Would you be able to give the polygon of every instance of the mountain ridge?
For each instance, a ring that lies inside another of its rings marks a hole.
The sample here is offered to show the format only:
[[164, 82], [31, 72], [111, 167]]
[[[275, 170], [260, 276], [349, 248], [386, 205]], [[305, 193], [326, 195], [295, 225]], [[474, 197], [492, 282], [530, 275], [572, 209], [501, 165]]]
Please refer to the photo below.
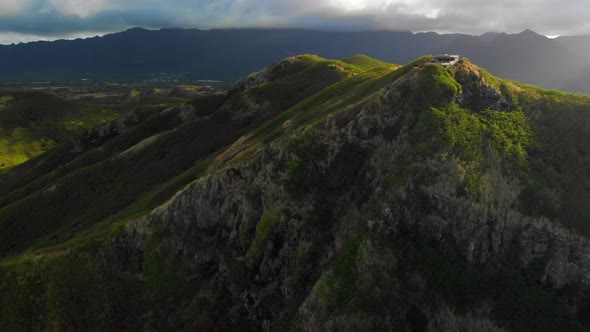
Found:
[[[583, 181], [590, 180], [586, 164], [590, 156], [586, 140], [590, 118], [590, 97], [537, 88], [495, 77], [465, 59], [449, 69], [430, 63], [428, 55], [401, 67], [389, 63], [366, 70], [342, 61], [305, 55], [285, 59], [242, 79], [217, 100], [196, 99], [191, 105], [172, 108], [129, 123], [127, 129], [108, 125], [94, 141], [80, 137], [81, 151], [69, 160], [50, 161], [51, 151], [0, 176], [4, 192], [0, 193], [0, 225], [19, 224], [7, 211], [32, 194], [50, 202], [60, 195], [84, 196], [80, 184], [91, 184], [93, 200], [87, 204], [101, 211], [108, 200], [118, 201], [133, 192], [102, 192], [120, 185], [117, 172], [142, 173], [124, 185], [128, 187], [147, 182], [150, 174], [159, 180], [136, 191], [133, 204], [86, 225], [60, 223], [50, 237], [31, 242], [29, 230], [17, 238], [18, 251], [2, 246], [0, 269], [0, 326], [5, 330], [30, 329], [162, 329], [166, 330], [291, 328], [304, 330], [417, 329], [436, 331], [472, 330], [493, 331], [543, 329], [581, 331], [588, 327], [589, 251], [587, 202], [590, 197]], [[24, 215], [27, 224], [45, 227], [55, 219]], [[83, 172], [111, 158], [117, 159], [95, 177]], [[54, 205], [21, 205], [21, 210], [53, 211]], [[204, 139], [217, 137], [232, 133], [218, 144], [202, 146]], [[72, 220], [88, 216], [88, 207], [78, 205]], [[42, 161], [63, 166], [46, 174]], [[79, 174], [68, 188], [64, 174]], [[367, 58], [357, 57], [354, 62], [366, 63]]]
[[[457, 33], [439, 33], [434, 31], [414, 32], [407, 30], [372, 30], [350, 31], [329, 30], [296, 28], [214, 28], [210, 29], [190, 28], [173, 27], [169, 28], [151, 29], [138, 26], [123, 30], [102, 35], [75, 38], [73, 39], [58, 39], [49, 41], [45, 40], [31, 41], [7, 44], [0, 44], [0, 46], [10, 46], [31, 44], [40, 43], [48, 43], [68, 41], [84, 40], [108, 37], [113, 35], [117, 35], [136, 32], [143, 33], [158, 31], [198, 31], [202, 32], [213, 31], [234, 31], [238, 30], [261, 31], [269, 30], [282, 31], [296, 31], [300, 30], [305, 31], [330, 32], [367, 33], [365, 32], [378, 33], [400, 33], [416, 35], [419, 34], [427, 35], [450, 36], [464, 36], [479, 37], [499, 35], [521, 35], [525, 34], [536, 35], [550, 39], [549, 38], [531, 29], [527, 28], [519, 32], [513, 33], [490, 31], [479, 34]], [[574, 38], [585, 37], [588, 35], [565, 35], [557, 37], [568, 38]]]
[[[177, 29], [141, 30], [126, 31], [94, 38], [0, 46], [0, 60], [7, 65], [0, 75], [2, 80], [16, 79], [70, 79], [89, 78], [105, 80], [146, 79], [157, 77], [162, 73], [193, 79], [213, 79], [233, 81], [270, 63], [286, 57], [305, 53], [318, 54], [323, 57], [341, 59], [357, 54], [365, 54], [392, 63], [406, 63], [424, 54], [459, 53], [472, 59], [497, 75], [548, 88], [558, 88], [576, 92], [587, 92], [586, 85], [578, 83], [587, 77], [585, 67], [590, 73], [590, 62], [579, 49], [566, 42], [567, 38], [548, 39], [535, 33], [500, 34], [491, 39], [489, 35], [474, 36], [461, 34], [440, 35], [435, 33], [419, 33], [388, 31], [343, 32], [294, 29], [219, 29], [215, 30]], [[72, 56], [72, 51], [76, 52], [77, 56]], [[537, 36], [530, 39], [524, 36]]]

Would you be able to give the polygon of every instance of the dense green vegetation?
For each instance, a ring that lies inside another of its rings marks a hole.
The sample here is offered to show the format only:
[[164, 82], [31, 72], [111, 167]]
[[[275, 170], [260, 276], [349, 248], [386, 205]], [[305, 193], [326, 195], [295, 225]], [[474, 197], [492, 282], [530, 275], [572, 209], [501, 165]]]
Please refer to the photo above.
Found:
[[319, 283], [319, 288], [320, 296], [322, 296], [324, 302], [328, 302], [333, 306], [350, 313], [359, 310], [359, 304], [354, 302], [359, 300], [359, 274], [357, 262], [360, 250], [363, 244], [364, 238], [361, 237], [351, 240], [344, 249], [340, 257], [335, 261], [332, 273]]
[[416, 248], [415, 253], [406, 253], [407, 265], [410, 269], [415, 268], [420, 269], [424, 274], [429, 287], [443, 295], [446, 300], [451, 302], [457, 309], [463, 312], [468, 312], [484, 301], [491, 299], [494, 310], [492, 314], [496, 321], [515, 331], [571, 331], [576, 330], [573, 317], [566, 304], [560, 303], [558, 292], [542, 286], [533, 277], [545, 269], [542, 259], [538, 259], [529, 263], [524, 271], [519, 266], [517, 253], [520, 248], [513, 248], [512, 255], [507, 255], [502, 266], [492, 268], [485, 266], [466, 266], [462, 260], [434, 246], [420, 237], [410, 233], [402, 246], [406, 248]]
[[452, 105], [442, 108], [433, 108], [420, 114], [416, 130], [417, 139], [422, 142], [430, 140], [430, 145], [421, 145], [421, 149], [426, 148], [428, 152], [432, 152], [432, 148], [442, 143], [450, 152], [459, 157], [469, 171], [467, 175], [469, 192], [477, 196], [480, 171], [484, 161], [484, 153], [491, 153], [499, 154], [507, 167], [518, 169], [528, 166], [527, 149], [532, 145], [532, 132], [524, 114], [520, 111], [508, 112], [500, 112], [488, 110], [476, 113]]
[[[521, 194], [521, 208], [524, 213], [552, 218], [587, 235], [590, 226], [587, 206], [590, 201], [589, 188], [581, 189], [580, 179], [587, 181], [589, 173], [582, 164], [588, 161], [589, 148], [575, 141], [589, 136], [584, 128], [590, 119], [589, 97], [541, 89], [495, 78], [482, 69], [478, 73], [510, 103], [510, 108], [505, 110], [481, 108], [481, 99], [471, 103], [475, 108], [465, 108], [458, 105], [455, 96], [464, 92], [454, 79], [456, 69], [427, 65], [418, 80], [419, 87], [411, 99], [413, 129], [411, 133], [416, 150], [425, 157], [443, 151], [457, 158], [465, 175], [462, 186], [477, 201], [481, 191], [497, 184], [481, 177], [492, 169], [517, 178], [516, 183], [524, 183], [526, 187]], [[515, 246], [505, 258], [501, 266], [466, 266], [463, 260], [412, 234], [406, 234], [410, 240], [405, 246], [419, 251], [406, 255], [413, 258], [407, 264], [423, 271], [429, 285], [462, 312], [468, 312], [484, 300], [493, 299], [493, 318], [509, 330], [522, 331], [544, 330], [551, 331], [570, 331], [579, 329], [570, 308], [559, 300], [561, 293], [542, 285], [533, 276], [542, 274], [545, 268], [545, 259], [539, 258], [534, 260], [523, 270], [518, 263], [520, 248]], [[418, 155], [409, 164], [414, 166], [401, 166], [394, 169], [388, 181], [395, 189], [404, 184], [408, 178], [420, 174], [413, 169], [422, 158]], [[565, 182], [578, 189], [566, 188]], [[519, 192], [520, 188], [512, 187], [512, 191]], [[566, 203], [560, 206], [559, 200]]]
[[511, 82], [509, 85], [518, 103], [527, 116], [532, 127], [535, 141], [529, 152], [529, 161], [531, 170], [527, 185], [521, 196], [522, 207], [531, 215], [543, 215], [555, 219], [568, 226], [572, 227], [586, 235], [590, 235], [590, 204], [586, 203], [590, 200], [589, 183], [590, 170], [587, 165], [590, 161], [590, 147], [587, 143], [590, 138], [588, 128], [590, 124], [590, 97], [537, 88]]
[[[512, 244], [509, 251], [486, 262], [466, 263], [461, 243], [455, 243], [452, 230], [442, 229], [430, 238], [420, 232], [430, 222], [459, 222], [485, 214], [486, 224], [500, 223], [501, 213], [526, 217], [543, 217], [589, 235], [590, 172], [586, 164], [590, 161], [590, 98], [539, 89], [496, 78], [468, 63], [448, 69], [427, 63], [427, 56], [401, 67], [361, 56], [336, 61], [306, 55], [287, 59], [254, 76], [237, 83], [226, 93], [195, 98], [185, 107], [168, 108], [180, 100], [145, 99], [137, 102], [123, 132], [77, 134], [85, 124], [100, 123], [120, 114], [96, 108], [73, 108], [70, 113], [47, 112], [42, 125], [13, 114], [36, 114], [15, 96], [0, 98], [0, 124], [6, 128], [27, 125], [52, 138], [54, 148], [0, 175], [0, 330], [86, 330], [139, 329], [149, 325], [157, 329], [226, 328], [254, 330], [260, 321], [280, 320], [284, 327], [295, 327], [299, 305], [317, 296], [328, 316], [340, 315], [345, 322], [332, 328], [357, 326], [373, 315], [375, 329], [388, 323], [383, 315], [395, 314], [396, 306], [412, 308], [400, 314], [415, 330], [426, 329], [428, 311], [445, 302], [462, 315], [468, 315], [478, 306], [489, 306], [491, 319], [510, 330], [574, 330], [581, 327], [565, 301], [567, 289], [555, 289], [539, 280], [547, 262], [545, 257], [536, 257], [521, 267], [519, 258], [524, 249]], [[150, 213], [190, 185], [216, 172], [226, 175], [226, 182], [205, 187], [212, 202], [188, 201], [189, 210], [178, 224], [155, 220], [133, 229]], [[370, 121], [387, 118], [397, 121], [390, 135]], [[217, 212], [222, 226], [190, 227]], [[268, 179], [279, 180], [259, 190], [235, 189], [244, 180], [253, 188]], [[222, 213], [216, 211], [233, 190], [238, 198]], [[367, 123], [365, 132], [353, 126], [357, 114]], [[245, 168], [255, 154], [267, 163]], [[81, 125], [71, 121], [82, 114], [88, 116]], [[280, 152], [263, 154], [270, 143]], [[224, 319], [230, 316], [240, 318], [238, 326]], [[71, 105], [54, 99], [52, 108]], [[246, 315], [256, 305], [256, 318]], [[208, 209], [204, 216], [193, 211], [202, 208]], [[51, 136], [56, 127], [68, 129]], [[399, 224], [387, 228], [385, 219]], [[235, 307], [235, 297], [246, 303]]]

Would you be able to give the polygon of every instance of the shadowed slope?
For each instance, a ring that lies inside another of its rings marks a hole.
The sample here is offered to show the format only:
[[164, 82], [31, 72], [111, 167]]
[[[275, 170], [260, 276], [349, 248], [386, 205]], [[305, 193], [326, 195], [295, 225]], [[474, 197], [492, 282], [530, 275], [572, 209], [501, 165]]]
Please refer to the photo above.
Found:
[[281, 61], [237, 83], [228, 94], [215, 97], [204, 97], [194, 100], [191, 105], [157, 112], [133, 112], [117, 122], [92, 131], [78, 141], [64, 145], [6, 174], [0, 180], [0, 227], [5, 230], [0, 248], [4, 254], [19, 252], [34, 244], [34, 248], [64, 242], [75, 234], [108, 218], [106, 226], [135, 214], [146, 212], [172, 195], [190, 180], [205, 174], [212, 157], [221, 152], [227, 145], [298, 102], [337, 82], [363, 72], [360, 68], [337, 61], [327, 60], [314, 56], [300, 56]]
[[75, 104], [54, 96], [41, 93], [29, 92], [19, 92], [17, 93], [0, 93], [0, 172], [6, 171], [6, 169], [21, 163], [77, 136], [83, 132], [100, 124], [115, 120], [120, 115], [114, 111], [98, 107]]

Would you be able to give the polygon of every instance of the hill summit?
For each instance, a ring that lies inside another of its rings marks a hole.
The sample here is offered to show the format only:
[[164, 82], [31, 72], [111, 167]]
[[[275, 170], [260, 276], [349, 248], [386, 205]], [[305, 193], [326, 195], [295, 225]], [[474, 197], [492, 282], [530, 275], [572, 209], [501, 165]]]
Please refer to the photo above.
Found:
[[425, 331], [586, 330], [589, 326], [590, 257], [589, 226], [590, 174], [586, 166], [590, 158], [590, 98], [537, 88], [494, 77], [465, 58], [449, 68], [430, 63], [431, 55], [401, 66], [359, 56], [336, 61], [304, 54], [284, 59], [240, 80], [223, 94], [200, 97], [188, 104], [93, 131], [0, 175], [0, 255], [0, 328], [4, 330], [41, 329], [154, 330], [408, 330]]

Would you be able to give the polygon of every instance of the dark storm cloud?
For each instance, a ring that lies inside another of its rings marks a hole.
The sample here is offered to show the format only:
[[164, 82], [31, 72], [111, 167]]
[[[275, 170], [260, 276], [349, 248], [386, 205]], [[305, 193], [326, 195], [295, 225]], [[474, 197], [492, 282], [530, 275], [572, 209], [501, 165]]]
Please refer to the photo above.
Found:
[[180, 27], [213, 28], [236, 27], [298, 27], [340, 30], [357, 30], [380, 29], [422, 31], [457, 32], [477, 34], [489, 31], [517, 32], [526, 28], [549, 35], [590, 33], [590, 27], [585, 17], [590, 8], [590, 1], [582, 0], [565, 2], [558, 0], [516, 1], [512, 0], [492, 1], [460, 0], [214, 0], [83, 0], [0, 0], [0, 43], [2, 34], [39, 36], [48, 38], [116, 31], [136, 26], [151, 28]]

